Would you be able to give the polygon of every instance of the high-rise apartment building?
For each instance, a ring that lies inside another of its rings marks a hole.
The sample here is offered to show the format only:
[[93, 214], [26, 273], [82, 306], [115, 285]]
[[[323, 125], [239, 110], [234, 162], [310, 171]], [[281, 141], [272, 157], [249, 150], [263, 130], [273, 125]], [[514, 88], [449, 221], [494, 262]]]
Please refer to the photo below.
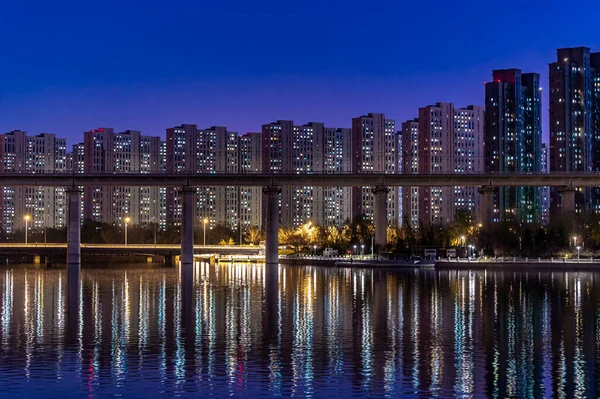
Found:
[[[29, 214], [30, 220], [27, 224], [30, 230], [42, 229], [47, 227], [58, 228], [66, 226], [66, 194], [63, 187], [3, 187], [0, 193], [0, 212], [2, 213], [1, 226], [4, 231], [10, 233], [17, 229], [25, 228], [24, 216]], [[53, 134], [45, 133], [35, 136], [27, 136], [26, 132], [20, 131], [14, 131], [0, 135], [0, 172], [57, 173], [65, 173], [67, 169], [66, 140], [57, 137]]]
[[[238, 134], [234, 132], [229, 132], [225, 127], [215, 126], [205, 129], [198, 129], [196, 125], [183, 125], [167, 129], [166, 154], [166, 173], [189, 173], [200, 174], [237, 173], [239, 159], [238, 144]], [[240, 222], [239, 216], [238, 199], [239, 191], [237, 187], [196, 187], [195, 206], [196, 221], [201, 224], [206, 218], [211, 227], [218, 223], [224, 224], [232, 228], [236, 228]], [[181, 220], [182, 206], [178, 188], [168, 188], [166, 194], [168, 220], [177, 223]]]
[[[550, 220], [549, 218], [550, 208], [550, 186], [545, 186], [540, 188], [541, 192], [540, 191], [541, 201], [540, 199], [541, 207], [541, 216], [540, 223], [543, 225], [548, 225]], [[548, 150], [548, 146], [546, 143], [542, 143], [541, 148], [541, 173], [549, 173]]]
[[[329, 128], [325, 127], [323, 141], [323, 168], [322, 173], [328, 173], [333, 174], [338, 173], [342, 174], [351, 172], [351, 129], [347, 128]], [[323, 206], [323, 213], [321, 217], [317, 222], [325, 226], [340, 226], [351, 219], [352, 211], [352, 191], [350, 187], [332, 186], [319, 188], [323, 192], [322, 196]]]
[[[485, 84], [486, 98], [485, 163], [487, 172], [539, 173], [541, 169], [541, 91], [538, 73], [522, 73], [520, 69], [493, 70], [493, 81]], [[506, 220], [522, 223], [539, 223], [541, 219], [541, 189], [536, 187], [507, 187], [494, 190], [494, 221]]]
[[[419, 118], [405, 122], [402, 126], [403, 150], [403, 174], [453, 173], [480, 173], [483, 169], [483, 149], [484, 109], [479, 106], [469, 106], [465, 108], [456, 108], [450, 103], [439, 103], [419, 109]], [[408, 187], [403, 187], [403, 209], [408, 221], [414, 228], [422, 224], [446, 224], [452, 222], [458, 209], [466, 209], [475, 220], [479, 218], [479, 195], [475, 187]]]
[[[296, 174], [304, 174], [323, 173], [324, 169], [324, 134], [325, 128], [323, 123], [312, 122], [301, 126], [293, 126], [292, 139], [292, 172]], [[293, 202], [291, 205], [291, 212], [292, 226], [299, 226], [308, 221], [315, 223], [320, 222], [324, 220], [324, 191], [322, 187], [303, 186], [305, 187], [292, 187], [291, 192]]]
[[[292, 121], [279, 120], [262, 126], [262, 171], [268, 173], [285, 173], [300, 174], [323, 173], [342, 173], [351, 171], [351, 129], [333, 128], [325, 127], [323, 123], [315, 122], [295, 126]], [[280, 223], [284, 226], [292, 227], [301, 225], [309, 221], [324, 225], [340, 225], [350, 218], [352, 202], [350, 188], [342, 187], [283, 187], [280, 199]], [[263, 201], [263, 207], [267, 204]]]
[[[402, 169], [402, 174], [419, 174], [419, 120], [416, 118], [402, 123], [402, 160], [403, 164]], [[412, 226], [419, 226], [419, 187], [402, 187], [402, 193], [403, 197], [402, 201], [403, 223], [406, 221]]]
[[[398, 145], [397, 149], [398, 157], [398, 170], [397, 168], [398, 173], [402, 173], [403, 169], [403, 151], [402, 134], [401, 130], [397, 132], [397, 141]], [[398, 209], [397, 215], [398, 221], [397, 220], [398, 226], [402, 226], [403, 220], [403, 200], [402, 187], [398, 187], [397, 189]]]
[[[262, 126], [262, 173], [280, 174], [293, 173], [293, 146], [292, 142], [294, 129], [292, 120], [279, 120]], [[292, 189], [289, 187], [282, 187], [279, 203], [280, 209], [280, 224], [287, 227], [293, 226], [292, 207]], [[263, 195], [262, 205], [263, 209], [263, 213], [266, 217], [266, 202]]]
[[[160, 157], [161, 142], [159, 137], [144, 136], [138, 131], [129, 130], [116, 134], [112, 128], [98, 128], [84, 133], [83, 156], [83, 173], [160, 173], [161, 162]], [[152, 223], [165, 224], [161, 220], [161, 213], [160, 188], [152, 187], [128, 187], [120, 186], [106, 187], [86, 187], [84, 191], [83, 218], [111, 224], [120, 225], [124, 223], [125, 218], [129, 218], [131, 224], [145, 224]], [[80, 147], [76, 145], [73, 149], [73, 160], [79, 158]], [[72, 165], [79, 168], [79, 164]]]
[[[351, 172], [364, 174], [373, 173], [397, 173], [398, 167], [398, 145], [395, 124], [395, 120], [385, 118], [384, 114], [369, 113], [369, 114], [352, 119], [351, 164]], [[372, 191], [374, 187], [352, 188], [352, 218], [363, 214], [367, 220], [372, 221], [374, 210], [374, 195]], [[388, 191], [387, 206], [387, 218], [390, 225], [397, 223], [398, 217], [398, 208], [397, 189]]]
[[[262, 216], [262, 187], [248, 186], [246, 187], [239, 187], [239, 213], [241, 220], [242, 228], [244, 231], [253, 226], [261, 227], [263, 223]], [[262, 168], [261, 158], [262, 148], [261, 133], [247, 133], [239, 137], [239, 159], [238, 163], [239, 167], [239, 173], [244, 174], [260, 173]]]
[[[550, 101], [550, 172], [569, 172], [576, 171], [587, 172], [600, 170], [600, 53], [591, 53], [588, 47], [557, 49], [557, 61], [549, 64]], [[577, 189], [575, 197], [577, 214], [586, 210], [596, 213], [600, 212], [600, 188]], [[553, 188], [551, 198], [551, 207], [555, 212], [560, 204], [560, 191]]]

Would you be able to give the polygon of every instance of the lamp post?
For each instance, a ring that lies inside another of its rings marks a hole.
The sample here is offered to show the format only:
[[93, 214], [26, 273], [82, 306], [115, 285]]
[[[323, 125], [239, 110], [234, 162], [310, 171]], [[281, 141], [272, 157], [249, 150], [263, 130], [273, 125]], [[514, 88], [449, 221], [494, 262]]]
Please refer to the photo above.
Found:
[[365, 245], [363, 244], [361, 244], [361, 255], [364, 255], [364, 249]]
[[374, 238], [372, 235], [371, 240], [371, 245], [372, 259], [374, 259]]
[[125, 246], [127, 246], [127, 232], [128, 224], [130, 221], [131, 220], [130, 217], [125, 217], [124, 219], [125, 227], [124, 234], [124, 238]]
[[28, 214], [27, 213], [24, 217], [25, 222], [26, 226], [25, 231], [25, 244], [29, 243], [28, 242], [28, 223], [31, 218], [32, 217]]
[[206, 226], [208, 222], [208, 220], [209, 219], [205, 218], [203, 220], [203, 245], [206, 246]]
[[357, 245], [354, 245], [353, 248], [353, 255], [357, 254], [356, 253], [356, 251]]
[[580, 252], [581, 246], [578, 245], [576, 248], [577, 248], [577, 252], [578, 262], [580, 259]]
[[313, 247], [314, 251], [314, 255], [316, 256], [317, 254], [317, 247], [315, 244]]

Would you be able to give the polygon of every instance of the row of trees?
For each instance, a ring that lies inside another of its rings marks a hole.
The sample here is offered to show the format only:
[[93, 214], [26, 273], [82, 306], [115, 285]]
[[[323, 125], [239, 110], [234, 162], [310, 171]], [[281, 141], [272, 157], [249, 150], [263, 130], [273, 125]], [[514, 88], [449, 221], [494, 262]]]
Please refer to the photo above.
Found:
[[[170, 223], [163, 230], [156, 224], [146, 224], [144, 225], [129, 225], [127, 229], [127, 242], [134, 244], [178, 244], [181, 240], [180, 227]], [[125, 240], [125, 232], [124, 227], [84, 219], [81, 230], [81, 242], [93, 244], [122, 244]], [[204, 237], [204, 227], [196, 227], [194, 234], [196, 244], [203, 244], [206, 236], [206, 245], [239, 245], [240, 237], [239, 230], [233, 230], [224, 225], [216, 225], [211, 229], [207, 228]], [[67, 235], [66, 228], [49, 228], [41, 230], [29, 230], [27, 237], [28, 243], [66, 243]], [[258, 245], [263, 238], [264, 234], [259, 227], [252, 227], [242, 233], [242, 239], [244, 243]], [[21, 229], [9, 234], [0, 230], [0, 241], [7, 242], [25, 242], [25, 230]]]
[[[468, 211], [458, 210], [453, 224], [423, 225], [412, 228], [406, 216], [401, 226], [387, 227], [387, 251], [406, 251], [425, 247], [436, 248], [465, 247], [472, 244], [478, 253], [493, 256], [552, 256], [574, 251], [576, 245], [581, 246], [582, 254], [593, 255], [600, 250], [600, 216], [590, 216], [585, 222], [567, 227], [560, 223], [544, 226], [513, 223], [496, 223], [488, 230], [483, 230], [481, 225], [475, 224]], [[320, 249], [328, 247], [344, 252], [353, 252], [355, 245], [360, 251], [370, 252], [375, 227], [362, 216], [341, 226], [324, 227], [309, 222], [296, 228], [279, 228], [279, 242], [295, 252], [310, 252], [314, 245]], [[265, 237], [264, 231], [256, 226], [242, 232], [224, 225], [217, 225], [210, 229], [200, 225], [195, 228], [195, 244], [201, 244], [206, 240], [206, 245], [240, 245], [240, 238], [244, 244], [258, 245]], [[180, 227], [170, 223], [162, 230], [157, 224], [129, 225], [127, 233], [129, 243], [148, 244], [175, 244], [180, 242]], [[81, 239], [83, 243], [124, 243], [124, 227], [86, 220], [82, 222]], [[43, 230], [29, 230], [28, 243], [43, 243], [66, 242], [66, 229], [50, 229]], [[25, 230], [18, 230], [9, 235], [0, 230], [0, 240], [6, 242], [24, 242]]]

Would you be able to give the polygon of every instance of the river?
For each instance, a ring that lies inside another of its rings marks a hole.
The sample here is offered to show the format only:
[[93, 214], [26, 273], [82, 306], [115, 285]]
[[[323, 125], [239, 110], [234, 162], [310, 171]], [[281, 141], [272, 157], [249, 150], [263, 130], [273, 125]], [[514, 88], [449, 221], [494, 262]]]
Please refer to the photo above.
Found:
[[600, 273], [588, 272], [385, 270], [292, 266], [280, 267], [278, 289], [266, 290], [263, 265], [196, 265], [187, 294], [177, 269], [126, 265], [82, 268], [78, 284], [68, 284], [67, 269], [46, 270], [33, 266], [2, 266], [0, 273], [0, 397], [88, 398], [119, 397], [257, 397], [266, 396], [301, 397], [426, 397], [597, 397], [600, 393]]

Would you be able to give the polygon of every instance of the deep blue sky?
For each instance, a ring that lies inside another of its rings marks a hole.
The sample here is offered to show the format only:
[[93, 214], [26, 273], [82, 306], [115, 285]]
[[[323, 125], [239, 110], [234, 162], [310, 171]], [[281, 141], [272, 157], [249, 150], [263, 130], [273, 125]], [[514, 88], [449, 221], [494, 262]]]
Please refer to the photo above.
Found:
[[[555, 59], [555, 48], [584, 45], [600, 52], [600, 3], [596, 0], [565, 2], [561, 0], [503, 1], [351, 1], [284, 0], [272, 1], [137, 1], [114, 0], [82, 1], [22, 1], [5, 1], [0, 8], [0, 133], [19, 128], [33, 134], [50, 131], [71, 141], [80, 140], [83, 131], [102, 126], [119, 130], [138, 129], [144, 133], [164, 136], [165, 128], [183, 123], [196, 123], [201, 127], [224, 125], [237, 132], [258, 131], [261, 124], [278, 119], [292, 119], [299, 123], [319, 120], [330, 126], [350, 127], [351, 117], [370, 112], [384, 112], [399, 122], [416, 116], [418, 107], [439, 101], [453, 102], [459, 106], [484, 103], [484, 81], [491, 79], [491, 69], [513, 67], [542, 74], [542, 86], [547, 89], [547, 64]], [[544, 97], [544, 125], [547, 126], [547, 96]]]

